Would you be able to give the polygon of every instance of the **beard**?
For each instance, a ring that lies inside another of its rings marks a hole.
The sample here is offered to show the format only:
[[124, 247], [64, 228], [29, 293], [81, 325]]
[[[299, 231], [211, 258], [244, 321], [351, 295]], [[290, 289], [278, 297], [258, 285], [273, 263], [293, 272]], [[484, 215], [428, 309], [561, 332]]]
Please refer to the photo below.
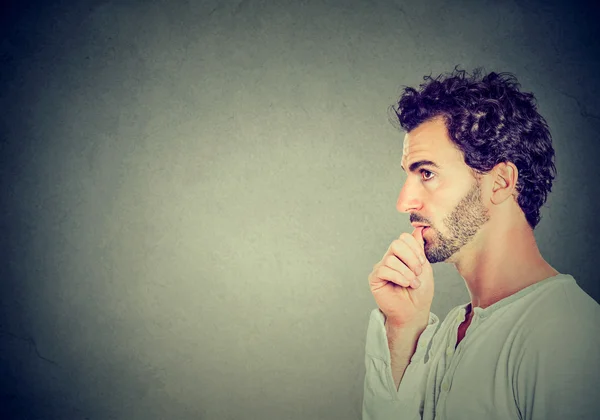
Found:
[[486, 209], [481, 200], [481, 191], [479, 183], [477, 181], [474, 186], [461, 200], [454, 209], [442, 222], [450, 234], [444, 235], [434, 228], [430, 226], [429, 230], [433, 230], [430, 241], [425, 240], [425, 254], [430, 263], [445, 262], [471, 240], [480, 229], [490, 218]]

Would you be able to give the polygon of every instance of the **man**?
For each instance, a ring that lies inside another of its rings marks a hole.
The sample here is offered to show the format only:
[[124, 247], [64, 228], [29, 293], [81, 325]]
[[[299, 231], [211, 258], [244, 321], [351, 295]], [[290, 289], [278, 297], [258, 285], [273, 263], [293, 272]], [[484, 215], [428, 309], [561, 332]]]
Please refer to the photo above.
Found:
[[[394, 110], [405, 133], [402, 164], [408, 176], [397, 200], [397, 210], [410, 214], [413, 234], [403, 233], [390, 246], [369, 277], [370, 288], [379, 309], [372, 311], [367, 335], [363, 419], [436, 420], [524, 419], [529, 420], [600, 419], [600, 306], [580, 288], [573, 277], [557, 272], [540, 254], [532, 231], [540, 221], [540, 207], [544, 204], [555, 176], [554, 152], [546, 122], [537, 111], [533, 95], [520, 91], [518, 82], [511, 74], [483, 74], [477, 70], [471, 75], [457, 71], [435, 78], [427, 77], [419, 89], [406, 88]], [[430, 310], [434, 293], [433, 262], [452, 263], [465, 281], [472, 301], [454, 308], [442, 323]]]

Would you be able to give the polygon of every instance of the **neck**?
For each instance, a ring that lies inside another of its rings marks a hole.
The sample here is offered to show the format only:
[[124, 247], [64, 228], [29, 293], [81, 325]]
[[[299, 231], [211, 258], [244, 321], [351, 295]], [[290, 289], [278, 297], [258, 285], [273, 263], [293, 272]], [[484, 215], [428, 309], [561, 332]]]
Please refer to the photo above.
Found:
[[556, 270], [545, 261], [539, 251], [532, 230], [527, 223], [522, 222], [495, 226], [486, 226], [474, 237], [472, 241], [461, 250], [454, 263], [458, 271], [465, 281], [470, 294], [472, 307], [486, 308], [494, 303], [515, 293], [522, 289], [540, 281], [559, 274]]

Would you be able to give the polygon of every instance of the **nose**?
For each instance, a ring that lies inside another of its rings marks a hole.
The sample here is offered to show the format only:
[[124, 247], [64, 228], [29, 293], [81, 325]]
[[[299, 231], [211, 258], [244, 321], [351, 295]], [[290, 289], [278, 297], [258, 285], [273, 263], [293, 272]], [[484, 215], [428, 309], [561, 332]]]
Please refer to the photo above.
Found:
[[408, 213], [417, 212], [421, 210], [423, 205], [423, 202], [420, 189], [418, 185], [407, 180], [404, 184], [399, 194], [396, 205], [397, 212]]

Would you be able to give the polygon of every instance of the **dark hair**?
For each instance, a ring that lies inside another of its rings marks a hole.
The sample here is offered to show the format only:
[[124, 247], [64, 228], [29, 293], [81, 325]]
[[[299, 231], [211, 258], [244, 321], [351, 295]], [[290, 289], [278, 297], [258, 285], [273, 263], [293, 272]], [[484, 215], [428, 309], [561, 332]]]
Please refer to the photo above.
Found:
[[515, 76], [509, 73], [492, 73], [482, 76], [479, 68], [471, 75], [455, 68], [452, 73], [439, 75], [436, 79], [426, 75], [418, 90], [406, 86], [399, 101], [393, 108], [402, 128], [409, 132], [419, 125], [436, 117], [443, 117], [451, 139], [463, 153], [465, 163], [478, 174], [485, 174], [500, 162], [512, 162], [518, 168], [517, 201], [532, 229], [540, 222], [540, 208], [546, 200], [556, 174], [551, 136], [546, 121], [538, 112], [534, 94], [519, 91], [520, 85]]

